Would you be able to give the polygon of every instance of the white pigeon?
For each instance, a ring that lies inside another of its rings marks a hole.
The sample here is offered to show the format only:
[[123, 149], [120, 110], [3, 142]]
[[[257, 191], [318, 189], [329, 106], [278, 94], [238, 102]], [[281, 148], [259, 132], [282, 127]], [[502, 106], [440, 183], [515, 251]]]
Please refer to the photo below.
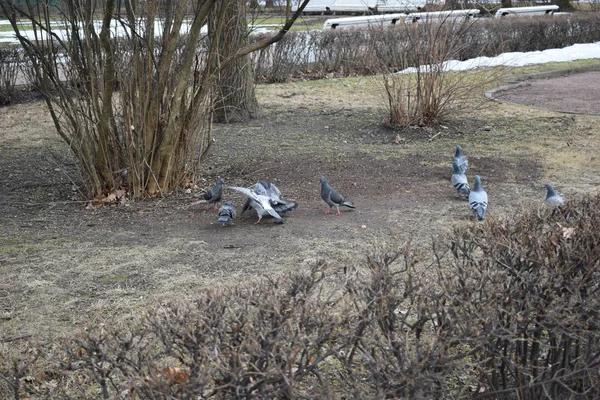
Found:
[[488, 196], [481, 184], [481, 179], [479, 175], [476, 175], [475, 178], [474, 188], [470, 192], [468, 199], [470, 207], [477, 218], [480, 221], [484, 219], [488, 204]]
[[457, 192], [457, 196], [462, 199], [468, 199], [470, 193], [470, 189], [466, 175], [460, 171], [459, 167], [457, 163], [453, 161], [453, 173], [451, 177], [451, 182], [453, 186]]
[[[263, 180], [261, 180], [249, 188], [259, 195], [264, 195], [269, 197], [271, 206], [278, 213], [287, 213], [298, 207], [298, 203], [294, 201], [289, 201], [284, 198], [280, 190], [272, 183], [268, 183]], [[252, 199], [248, 198], [242, 210], [242, 215], [247, 209], [253, 208], [251, 204]]]
[[255, 209], [258, 215], [258, 219], [254, 224], [260, 224], [262, 217], [266, 215], [270, 215], [282, 223], [284, 222], [283, 218], [274, 210], [271, 204], [269, 196], [265, 194], [258, 193], [254, 189], [254, 187], [251, 189], [240, 187], [234, 187], [228, 186], [224, 189], [231, 189], [239, 192], [243, 194], [249, 198], [251, 207]]

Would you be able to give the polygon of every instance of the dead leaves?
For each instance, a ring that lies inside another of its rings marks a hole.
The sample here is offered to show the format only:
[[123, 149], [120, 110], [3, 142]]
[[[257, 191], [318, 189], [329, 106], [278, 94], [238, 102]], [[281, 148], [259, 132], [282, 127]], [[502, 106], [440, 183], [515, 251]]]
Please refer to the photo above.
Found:
[[156, 384], [158, 380], [163, 381], [159, 383], [166, 383], [169, 387], [178, 384], [184, 383], [188, 381], [189, 377], [189, 373], [185, 369], [178, 367], [166, 367], [161, 370], [157, 372], [157, 377], [146, 376], [146, 382]]
[[393, 141], [394, 144], [399, 144], [405, 142], [407, 139], [400, 136], [400, 134], [397, 134], [396, 138]]
[[86, 209], [93, 209], [104, 206], [111, 205], [125, 205], [127, 202], [127, 192], [124, 190], [114, 190], [113, 192], [109, 193], [102, 197], [98, 197], [92, 200], [87, 204]]

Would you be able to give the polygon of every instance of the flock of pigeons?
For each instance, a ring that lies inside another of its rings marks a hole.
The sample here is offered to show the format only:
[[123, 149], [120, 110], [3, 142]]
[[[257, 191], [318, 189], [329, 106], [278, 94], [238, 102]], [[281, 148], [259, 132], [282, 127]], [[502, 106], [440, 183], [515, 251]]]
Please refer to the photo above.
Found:
[[[456, 190], [459, 198], [467, 199], [470, 207], [475, 217], [480, 221], [484, 219], [488, 204], [488, 197], [487, 193], [483, 188], [481, 184], [481, 179], [479, 175], [475, 175], [474, 180], [474, 186], [471, 190], [465, 173], [468, 167], [468, 159], [464, 154], [460, 145], [457, 145], [453, 161], [453, 171], [451, 179], [451, 183]], [[564, 205], [564, 199], [558, 194], [557, 194], [551, 184], [546, 184], [545, 186], [547, 193], [545, 201], [549, 206], [553, 207], [553, 215], [557, 210], [558, 206]]]
[[[205, 209], [207, 210], [211, 208], [214, 203], [214, 209], [218, 209], [218, 222], [224, 225], [233, 223], [233, 219], [237, 216], [236, 210], [231, 201], [226, 202], [219, 209], [216, 204], [221, 200], [224, 189], [231, 189], [246, 195], [246, 201], [242, 210], [242, 214], [249, 209], [254, 209], [257, 213], [258, 219], [254, 224], [260, 224], [263, 216], [270, 215], [282, 224], [284, 221], [280, 214], [284, 214], [296, 209], [299, 203], [285, 199], [280, 190], [272, 183], [261, 180], [248, 188], [232, 186], [223, 186], [224, 182], [221, 178], [218, 178], [215, 186], [205, 192], [202, 196], [204, 201], [208, 203]], [[321, 197], [326, 202], [329, 207], [325, 213], [330, 214], [334, 206], [337, 211], [336, 215], [341, 215], [340, 207], [345, 206], [351, 208], [355, 208], [352, 202], [346, 200], [334, 189], [329, 184], [325, 178], [321, 178]]]
[[[246, 201], [243, 207], [242, 214], [249, 209], [254, 209], [259, 217], [255, 224], [260, 224], [263, 217], [268, 215], [283, 223], [284, 221], [280, 214], [284, 214], [296, 209], [299, 203], [285, 199], [280, 190], [272, 183], [261, 180], [248, 188], [232, 186], [224, 186], [224, 181], [219, 177], [215, 186], [202, 195], [203, 200], [207, 202], [206, 210], [210, 209], [214, 203], [214, 208], [218, 210], [218, 217], [217, 221], [223, 225], [232, 224], [237, 213], [232, 201], [227, 201], [219, 209], [216, 204], [221, 201], [224, 189], [231, 189], [246, 195]], [[461, 146], [457, 145], [452, 161], [453, 172], [451, 178], [451, 182], [456, 191], [458, 197], [467, 200], [475, 218], [480, 221], [484, 219], [488, 204], [488, 196], [481, 183], [481, 176], [475, 175], [474, 179], [474, 186], [471, 190], [465, 174], [468, 168], [468, 160], [462, 150]], [[352, 202], [348, 201], [334, 189], [330, 185], [326, 178], [321, 177], [321, 198], [329, 207], [325, 213], [330, 214], [335, 206], [337, 215], [341, 215], [340, 206], [355, 208]], [[551, 184], [546, 184], [547, 193], [545, 201], [557, 212], [557, 207], [564, 204], [563, 198], [555, 192]]]

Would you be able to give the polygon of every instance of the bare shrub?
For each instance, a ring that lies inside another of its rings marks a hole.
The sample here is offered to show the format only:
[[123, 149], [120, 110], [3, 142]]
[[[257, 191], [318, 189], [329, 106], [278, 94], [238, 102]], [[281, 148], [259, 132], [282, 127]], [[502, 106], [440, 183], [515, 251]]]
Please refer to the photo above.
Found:
[[472, 358], [480, 362], [477, 368], [477, 398], [526, 399], [555, 398], [597, 398], [599, 393], [600, 344], [597, 333], [600, 323], [598, 316], [600, 280], [600, 234], [596, 228], [600, 217], [600, 197], [593, 197], [569, 204], [555, 217], [550, 210], [534, 210], [518, 217], [501, 221], [497, 220], [456, 231], [451, 241], [452, 268], [440, 270], [441, 282], [445, 282], [447, 301], [453, 308], [453, 314], [477, 332], [477, 351]]
[[[416, 28], [402, 24], [384, 29], [330, 30], [326, 31], [290, 32], [282, 42], [254, 54], [253, 59], [257, 83], [284, 82], [299, 79], [312, 79], [333, 76], [347, 76], [383, 73], [418, 66], [414, 63], [407, 65], [404, 53], [414, 41]], [[597, 13], [588, 12], [563, 16], [531, 18], [480, 18], [467, 22], [468, 29], [461, 23], [445, 22], [438, 31], [452, 33], [452, 58], [458, 60], [464, 60], [480, 56], [495, 56], [503, 52], [536, 51], [551, 48], [560, 48], [577, 43], [592, 43], [600, 40], [600, 26]], [[448, 38], [440, 34], [437, 46], [448, 48]], [[421, 38], [428, 36], [421, 31]]]
[[21, 61], [21, 52], [17, 46], [0, 46], [0, 105], [6, 105], [11, 103], [20, 69]]
[[[290, 28], [309, 1], [305, 0], [277, 33], [251, 45], [236, 44], [237, 48], [226, 54], [221, 54], [220, 35], [227, 28], [224, 13], [214, 11], [220, 2], [209, 0], [194, 2], [175, 0], [153, 2], [108, 0], [104, 2], [69, 0], [50, 2], [0, 0], [0, 8], [9, 20], [17, 38], [29, 59], [35, 83], [43, 95], [58, 133], [71, 149], [78, 164], [89, 197], [98, 197], [122, 189], [135, 199], [147, 195], [163, 195], [192, 183], [199, 168], [201, 158], [211, 141], [213, 102], [219, 72], [242, 65], [234, 62], [250, 53], [280, 40]], [[209, 18], [211, 22], [209, 47], [200, 42]], [[244, 24], [234, 26], [240, 30]]]
[[[442, 122], [453, 110], [462, 105], [478, 86], [477, 81], [469, 80], [465, 74], [446, 72], [448, 61], [459, 58], [463, 50], [464, 38], [474, 24], [469, 21], [456, 21], [448, 19], [440, 23], [413, 24], [406, 27], [406, 40], [408, 44], [402, 52], [398, 52], [392, 71], [383, 75], [389, 110], [389, 125], [396, 127], [405, 127], [411, 125], [432, 125]], [[395, 69], [414, 71], [411, 75], [394, 73]]]

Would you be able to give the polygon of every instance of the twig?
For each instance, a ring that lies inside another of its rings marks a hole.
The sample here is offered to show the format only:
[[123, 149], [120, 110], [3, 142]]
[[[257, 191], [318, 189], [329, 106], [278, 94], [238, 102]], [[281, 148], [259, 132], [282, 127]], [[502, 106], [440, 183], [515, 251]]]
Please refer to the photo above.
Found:
[[430, 141], [431, 141], [436, 137], [442, 133], [441, 131], [439, 132], [433, 136], [428, 139]]
[[28, 335], [24, 335], [11, 338], [1, 339], [0, 338], [0, 343], [6, 343], [15, 341], [25, 339], [32, 337], [32, 335], [30, 334]]
[[331, 112], [327, 113], [322, 113], [319, 115], [334, 115], [345, 110], [346, 108], [347, 107], [342, 107], [342, 108], [336, 111]]
[[87, 203], [90, 201], [88, 200], [67, 200], [63, 201], [54, 201], [35, 203], [20, 203], [26, 206], [48, 205], [60, 204], [81, 203]]

